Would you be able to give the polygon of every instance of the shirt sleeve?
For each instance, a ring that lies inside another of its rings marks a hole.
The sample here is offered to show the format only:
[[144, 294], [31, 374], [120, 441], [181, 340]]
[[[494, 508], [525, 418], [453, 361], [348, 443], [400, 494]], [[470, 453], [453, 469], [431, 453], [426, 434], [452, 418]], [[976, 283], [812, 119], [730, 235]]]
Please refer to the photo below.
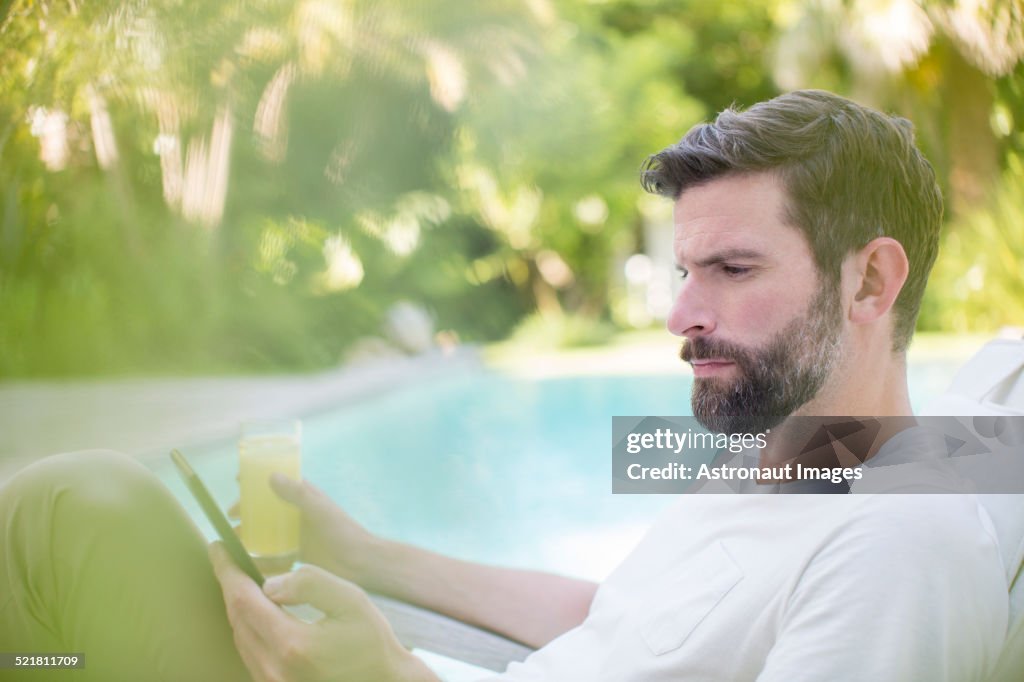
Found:
[[757, 680], [761, 682], [830, 681], [835, 682], [928, 680], [932, 682], [984, 680], [999, 654], [1005, 634], [1007, 614], [1007, 587], [996, 544], [981, 524], [973, 497], [949, 495], [889, 495], [883, 503], [888, 513], [855, 519], [832, 535], [808, 564], [797, 582], [781, 618], [777, 639]]

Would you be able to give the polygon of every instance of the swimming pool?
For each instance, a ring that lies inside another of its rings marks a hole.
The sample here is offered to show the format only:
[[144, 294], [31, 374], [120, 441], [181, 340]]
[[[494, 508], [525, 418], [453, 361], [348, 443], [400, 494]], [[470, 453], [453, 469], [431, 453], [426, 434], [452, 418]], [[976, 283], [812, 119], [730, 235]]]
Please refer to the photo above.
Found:
[[[596, 580], [603, 578], [639, 539], [658, 511], [671, 502], [670, 495], [611, 495], [610, 460], [611, 416], [689, 414], [690, 376], [574, 376], [531, 380], [489, 371], [466, 371], [444, 380], [401, 389], [303, 418], [303, 475], [325, 490], [359, 521], [374, 532], [470, 560], [555, 571]], [[235, 443], [230, 442], [184, 450], [224, 508], [237, 498]], [[955, 368], [946, 363], [919, 363], [911, 366], [912, 401], [916, 409], [947, 386]], [[167, 462], [153, 462], [153, 467], [210, 538], [213, 532]], [[452, 667], [443, 671], [447, 679], [472, 679], [472, 673]]]
[[[303, 419], [303, 475], [325, 490], [358, 520], [375, 532], [467, 558], [563, 571], [599, 579], [621, 558], [612, 538], [636, 536], [668, 500], [653, 496], [612, 496], [609, 472], [611, 417], [616, 414], [675, 414], [688, 410], [689, 377], [568, 377], [532, 381], [490, 372], [469, 371], [443, 381], [401, 389]], [[225, 508], [237, 497], [235, 444], [230, 442], [183, 450]], [[167, 462], [157, 461], [152, 466], [198, 521], [203, 518]]]

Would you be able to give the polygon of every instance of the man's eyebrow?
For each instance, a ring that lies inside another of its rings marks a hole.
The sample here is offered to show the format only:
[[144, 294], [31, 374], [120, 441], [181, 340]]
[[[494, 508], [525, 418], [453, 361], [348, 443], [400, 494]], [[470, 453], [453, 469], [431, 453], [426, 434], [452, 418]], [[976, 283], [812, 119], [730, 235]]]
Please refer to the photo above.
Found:
[[734, 248], [716, 252], [702, 258], [692, 264], [697, 267], [706, 267], [721, 263], [739, 259], [740, 260], [760, 260], [766, 257], [761, 251], [746, 248]]

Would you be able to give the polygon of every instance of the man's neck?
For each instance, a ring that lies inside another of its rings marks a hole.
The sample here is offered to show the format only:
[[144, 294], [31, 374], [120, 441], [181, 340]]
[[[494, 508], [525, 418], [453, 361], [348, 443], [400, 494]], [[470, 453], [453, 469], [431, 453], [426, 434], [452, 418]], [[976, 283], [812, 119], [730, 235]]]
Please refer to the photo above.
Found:
[[822, 428], [858, 417], [867, 418], [879, 417], [884, 419], [869, 426], [873, 437], [866, 440], [854, 439], [845, 444], [829, 447], [827, 453], [836, 452], [844, 466], [855, 466], [876, 454], [881, 445], [897, 433], [915, 424], [909, 397], [905, 355], [887, 352], [870, 362], [862, 359], [836, 371], [826, 388], [792, 415], [795, 419], [788, 419], [772, 430], [760, 455], [760, 466], [780, 466], [806, 450], [808, 444]]

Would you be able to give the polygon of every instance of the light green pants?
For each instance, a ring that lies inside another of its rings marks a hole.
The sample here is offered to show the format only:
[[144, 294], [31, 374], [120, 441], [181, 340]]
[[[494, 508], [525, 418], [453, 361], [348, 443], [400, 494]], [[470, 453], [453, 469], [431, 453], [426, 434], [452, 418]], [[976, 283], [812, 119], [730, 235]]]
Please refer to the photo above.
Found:
[[85, 653], [84, 670], [0, 670], [0, 680], [53, 680], [225, 682], [250, 679], [235, 650], [220, 591], [208, 560], [204, 539], [175, 499], [152, 473], [127, 456], [105, 451], [87, 451], [47, 457], [19, 471], [0, 490], [0, 653]]

